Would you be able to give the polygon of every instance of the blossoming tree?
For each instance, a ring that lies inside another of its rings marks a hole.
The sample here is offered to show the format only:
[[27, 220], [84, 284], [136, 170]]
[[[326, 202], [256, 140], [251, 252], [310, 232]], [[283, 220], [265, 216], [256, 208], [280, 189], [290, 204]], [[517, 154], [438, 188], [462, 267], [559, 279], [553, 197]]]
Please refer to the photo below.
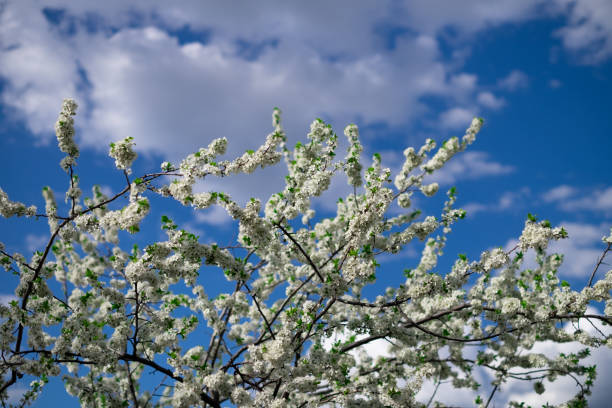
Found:
[[[394, 179], [375, 154], [371, 168], [363, 169], [360, 157], [362, 150], [355, 124], [344, 128], [350, 146], [344, 159], [337, 159], [337, 135], [321, 120], [313, 121], [307, 142], [288, 150], [278, 108], [273, 113], [274, 130], [260, 147], [228, 162], [215, 158], [225, 152], [227, 141], [219, 138], [177, 164], [163, 163], [160, 171], [133, 177], [130, 168], [136, 157], [131, 138], [110, 145], [110, 155], [125, 175], [126, 185], [109, 198], [95, 186], [92, 199], [82, 199], [75, 164], [80, 152], [73, 139], [76, 102], [66, 99], [55, 128], [60, 149], [66, 154], [60, 165], [69, 174], [70, 186], [66, 193], [67, 213], [60, 214], [52, 190], [44, 187], [45, 212], [12, 200], [0, 189], [0, 215], [47, 218], [51, 235], [46, 245], [29, 258], [0, 244], [0, 262], [5, 270], [18, 275], [17, 299], [0, 307], [0, 400], [7, 405], [9, 387], [33, 377], [21, 403], [32, 402], [52, 376], [63, 376], [67, 392], [78, 397], [84, 407], [202, 406], [279, 407], [345, 406], [390, 407], [418, 406], [415, 396], [425, 380], [450, 380], [455, 387], [479, 388], [472, 371], [480, 366], [493, 374], [492, 393], [474, 392], [476, 404], [488, 405], [496, 391], [511, 377], [533, 382], [536, 392], [545, 392], [543, 381], [570, 375], [576, 382], [576, 394], [569, 405], [584, 406], [595, 377], [595, 369], [580, 363], [589, 350], [550, 357], [530, 351], [537, 341], [579, 342], [588, 347], [612, 346], [612, 337], [602, 332], [566, 331], [563, 324], [584, 319], [612, 324], [612, 270], [598, 281], [594, 270], [586, 287], [576, 292], [556, 276], [564, 256], [545, 252], [550, 241], [567, 237], [566, 231], [529, 216], [517, 246], [507, 253], [501, 248], [485, 252], [474, 261], [461, 254], [447, 274], [432, 273], [453, 224], [466, 213], [454, 207], [456, 192], [452, 188], [439, 217], [419, 218], [420, 212], [410, 208], [412, 194], [436, 195], [438, 184], [423, 184], [425, 176], [442, 168], [446, 161], [473, 143], [483, 121], [475, 118], [462, 139], [452, 138], [437, 149], [432, 139], [419, 149], [406, 148], [404, 165]], [[160, 223], [168, 239], [126, 252], [119, 244], [119, 230], [137, 233], [141, 222], [151, 211], [150, 195], [159, 194], [199, 210], [218, 205], [239, 223], [238, 241], [229, 247], [203, 243], [164, 215]], [[194, 183], [208, 176], [228, 176], [279, 163], [284, 158], [288, 172], [284, 189], [263, 202], [254, 198], [243, 208], [223, 192], [193, 192]], [[369, 300], [360, 293], [377, 278], [377, 256], [398, 253], [415, 239], [426, 241], [418, 266], [404, 270], [406, 282]], [[335, 217], [317, 220], [310, 201], [324, 192], [336, 174], [344, 172], [355, 192], [338, 201]], [[207, 294], [207, 280], [217, 272], [233, 283], [234, 290], [211, 298]], [[362, 351], [365, 345], [379, 339], [389, 340], [388, 357], [372, 356]], [[536, 252], [537, 268], [524, 270], [522, 262], [527, 251]], [[603, 315], [586, 312], [590, 302], [606, 302]], [[208, 326], [207, 345], [196, 335], [198, 326]], [[466, 354], [466, 345], [477, 346], [476, 358]], [[604, 238], [606, 252], [612, 244], [612, 235]], [[394, 202], [402, 211], [389, 214]], [[111, 210], [111, 203], [121, 203], [121, 209]]]

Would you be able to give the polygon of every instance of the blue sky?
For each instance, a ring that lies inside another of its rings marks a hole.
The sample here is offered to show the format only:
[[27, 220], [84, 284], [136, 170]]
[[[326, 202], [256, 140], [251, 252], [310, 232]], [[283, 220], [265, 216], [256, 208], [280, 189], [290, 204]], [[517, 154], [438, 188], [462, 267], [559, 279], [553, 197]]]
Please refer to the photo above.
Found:
[[[383, 156], [383, 164], [396, 170], [401, 164], [401, 153], [406, 146], [420, 146], [428, 136], [440, 141], [463, 133], [473, 116], [482, 116], [486, 123], [475, 144], [465, 153], [454, 158], [436, 178], [442, 188], [436, 199], [415, 201], [427, 213], [438, 214], [445, 190], [456, 185], [459, 196], [457, 204], [469, 214], [452, 232], [440, 269], [448, 267], [458, 252], [473, 257], [494, 246], [509, 246], [518, 238], [528, 211], [568, 229], [570, 239], [555, 244], [552, 249], [567, 254], [560, 274], [575, 287], [583, 287], [603, 247], [601, 238], [612, 225], [612, 140], [612, 3], [605, 0], [499, 1], [331, 2], [315, 1], [296, 3], [161, 2], [112, 0], [101, 2], [54, 0], [0, 2], [0, 151], [3, 167], [0, 186], [13, 199], [45, 208], [40, 191], [45, 184], [53, 187], [60, 202], [68, 180], [58, 165], [61, 158], [52, 129], [64, 97], [74, 97], [80, 105], [76, 118], [77, 140], [82, 148], [77, 167], [85, 192], [98, 183], [110, 192], [122, 188], [123, 177], [107, 154], [109, 142], [133, 136], [140, 156], [134, 167], [135, 175], [155, 169], [165, 160], [175, 162], [221, 135], [229, 139], [228, 158], [259, 145], [270, 131], [273, 106], [283, 109], [283, 123], [291, 144], [304, 139], [311, 121], [318, 116], [331, 123], [339, 135], [347, 123], [357, 123], [365, 148], [364, 161], [376, 151]], [[163, 200], [154, 201], [154, 213], [137, 242], [164, 238], [159, 231], [159, 214], [166, 212], [207, 241], [230, 241], [235, 226], [218, 210], [195, 214]], [[241, 203], [253, 195], [264, 199], [282, 188], [282, 166], [247, 177], [205, 181], [198, 186], [203, 190], [227, 191]], [[0, 220], [1, 239], [10, 251], [29, 253], [42, 245], [49, 232], [45, 220]], [[397, 269], [416, 264], [421, 247], [417, 244], [396, 261], [387, 260], [375, 288], [398, 282]], [[604, 350], [597, 353], [600, 373], [593, 398], [594, 407], [605, 400], [607, 390], [602, 386], [612, 371], [611, 352]], [[320, 215], [328, 214], [337, 198], [348, 192], [344, 179], [334, 182], [328, 195], [316, 202]], [[510, 396], [525, 395], [528, 401], [542, 401], [522, 385], [508, 384], [495, 401], [501, 407]], [[54, 383], [37, 407], [56, 400], [79, 405]], [[11, 277], [2, 276], [1, 300], [11, 299]], [[563, 383], [552, 389], [564, 393]], [[211, 292], [223, 289], [211, 284]]]

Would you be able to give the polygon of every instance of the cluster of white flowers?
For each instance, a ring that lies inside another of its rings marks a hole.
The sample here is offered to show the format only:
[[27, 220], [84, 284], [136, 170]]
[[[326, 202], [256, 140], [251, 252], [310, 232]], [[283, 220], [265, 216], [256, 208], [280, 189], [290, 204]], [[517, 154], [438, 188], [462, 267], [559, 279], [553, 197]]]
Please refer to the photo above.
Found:
[[360, 162], [360, 157], [363, 147], [359, 140], [358, 126], [351, 124], [344, 129], [344, 133], [348, 139], [349, 145], [348, 153], [346, 159], [346, 171], [348, 178], [349, 185], [357, 187], [361, 186], [362, 182], [361, 174], [362, 166]]
[[429, 197], [432, 196], [438, 191], [439, 187], [438, 183], [434, 183], [436, 182], [426, 185], [421, 186], [421, 190], [423, 194]]
[[240, 157], [226, 164], [225, 170], [227, 174], [231, 174], [244, 173], [249, 174], [259, 167], [263, 168], [278, 163], [282, 155], [275, 149], [286, 139], [283, 133], [279, 131], [276, 131], [268, 135], [263, 145], [254, 151], [250, 150], [245, 153]]
[[442, 168], [443, 165], [458, 152], [460, 151], [462, 147], [457, 137], [453, 137], [445, 142], [431, 159], [426, 163], [421, 166], [426, 172], [431, 173], [435, 170]]
[[148, 213], [150, 209], [150, 205], [147, 198], [143, 198], [129, 204], [120, 210], [113, 211], [109, 211], [99, 220], [99, 224], [106, 230], [113, 230], [117, 229], [126, 230], [132, 233], [138, 232], [140, 223]]
[[487, 272], [493, 269], [499, 268], [506, 264], [509, 260], [509, 256], [506, 254], [502, 248], [496, 248], [491, 251], [484, 251], [481, 255], [480, 263], [483, 269]]
[[602, 241], [605, 243], [612, 244], [612, 229], [611, 227], [610, 234], [610, 235], [602, 237]]
[[512, 315], [516, 314], [520, 309], [521, 311], [521, 306], [520, 299], [511, 297], [506, 297], [501, 300], [501, 313], [503, 314]]
[[533, 220], [529, 219], [525, 222], [525, 226], [519, 240], [519, 244], [522, 250], [524, 251], [531, 248], [542, 250], [546, 249], [550, 240], [562, 238], [567, 235], [561, 227], [551, 228], [549, 223], [545, 222], [545, 221], [538, 223]]
[[0, 213], [3, 217], [7, 218], [11, 217], [15, 215], [20, 216], [32, 216], [36, 215], [37, 208], [34, 206], [26, 207], [23, 203], [11, 201], [6, 193], [0, 188]]
[[[398, 190], [403, 190], [411, 184], [408, 178], [410, 172], [420, 165], [423, 159], [423, 156], [416, 153], [414, 147], [410, 147], [405, 149], [403, 153], [405, 157], [405, 161], [399, 174], [395, 178], [395, 185]], [[428, 146], [430, 144], [425, 144]]]
[[77, 145], [74, 140], [74, 136], [75, 132], [74, 127], [74, 121], [73, 116], [76, 115], [77, 103], [72, 99], [67, 98], [63, 100], [62, 108], [55, 126], [55, 130], [60, 150], [68, 155], [67, 157], [62, 160], [61, 165], [66, 171], [74, 163], [74, 159], [79, 156], [79, 150]]
[[115, 159], [115, 164], [118, 169], [125, 170], [129, 175], [131, 172], [131, 168], [132, 164], [137, 157], [137, 153], [134, 152], [133, 147], [135, 145], [133, 137], [128, 137], [123, 140], [111, 143], [110, 145], [109, 156]]
[[[448, 274], [438, 265], [453, 223], [465, 216], [465, 211], [453, 208], [457, 193], [452, 187], [439, 217], [411, 210], [411, 194], [419, 189], [428, 197], [439, 190], [438, 183], [423, 185], [423, 180], [473, 141], [483, 122], [475, 118], [462, 140], [451, 138], [428, 160], [428, 155], [437, 145], [430, 139], [418, 150], [406, 149], [404, 163], [392, 186], [390, 169], [384, 168], [378, 153], [364, 172], [359, 159], [363, 149], [355, 124], [345, 128], [350, 150], [344, 159], [336, 158], [337, 137], [330, 125], [316, 119], [311, 125], [307, 143], [288, 150], [278, 108], [272, 113], [274, 131], [259, 149], [250, 151], [232, 161], [216, 161], [226, 151], [227, 139], [218, 139], [184, 159], [177, 167], [164, 161], [161, 172], [130, 180], [123, 191], [109, 199], [95, 186], [92, 199], [82, 197], [75, 177], [66, 196], [71, 209], [62, 216], [50, 188], [42, 189], [52, 239], [46, 252], [37, 252], [29, 260], [19, 253], [9, 255], [1, 243], [0, 265], [20, 278], [14, 293], [18, 299], [0, 307], [0, 367], [5, 379], [0, 385], [0, 402], [6, 402], [6, 390], [24, 374], [34, 378], [28, 395], [35, 399], [49, 377], [65, 374], [66, 390], [87, 406], [224, 406], [230, 403], [249, 408], [299, 406], [413, 406], [425, 379], [451, 379], [456, 387], [477, 387], [473, 368], [491, 369], [494, 386], [503, 383], [509, 374], [534, 383], [536, 392], [545, 392], [541, 381], [516, 372], [517, 368], [537, 367], [550, 381], [565, 373], [581, 383], [578, 400], [590, 389], [595, 373], [581, 362], [585, 352], [550, 357], [530, 352], [537, 341], [580, 342], [589, 347], [612, 346], [609, 332], [565, 331], [561, 322], [579, 322], [592, 302], [605, 302], [604, 314], [588, 316], [608, 323], [612, 314], [612, 271], [578, 292], [556, 276], [564, 256], [545, 253], [550, 241], [567, 236], [566, 232], [530, 215], [519, 241], [520, 250], [536, 249], [536, 267], [522, 269], [523, 251], [512, 257], [500, 248], [484, 251], [476, 262], [461, 253]], [[168, 240], [126, 250], [119, 243], [119, 229], [135, 233], [150, 210], [149, 190], [200, 210], [217, 203], [239, 224], [236, 243], [223, 248], [213, 243], [204, 243], [163, 215], [161, 226]], [[208, 175], [227, 176], [275, 163], [284, 155], [288, 171], [284, 189], [268, 198], [262, 215], [262, 200], [253, 198], [243, 207], [221, 192], [193, 192], [194, 183]], [[377, 279], [380, 254], [396, 254], [416, 238], [425, 242], [417, 264], [404, 269], [405, 282], [380, 292], [372, 302], [362, 296], [365, 288]], [[354, 190], [338, 200], [336, 214], [322, 219], [311, 208], [311, 200], [329, 188], [333, 175], [346, 173]], [[65, 102], [57, 129], [61, 149], [69, 154], [63, 165], [71, 174], [78, 147], [72, 146], [74, 102]], [[128, 171], [136, 155], [130, 138], [111, 147], [118, 168]], [[34, 215], [36, 210], [10, 200], [0, 188], [0, 216]], [[207, 297], [208, 282], [222, 274], [235, 289]], [[388, 357], [373, 358], [363, 351], [372, 341], [389, 340]], [[140, 376], [149, 371], [159, 378], [163, 391], [147, 392]], [[480, 345], [476, 359], [464, 358], [464, 344]], [[129, 189], [129, 203], [119, 211], [109, 207], [125, 197]], [[157, 188], [153, 180], [166, 176], [174, 180]], [[602, 242], [612, 244], [612, 234]], [[60, 285], [47, 283], [55, 277]]]
[[333, 132], [330, 125], [326, 125], [321, 119], [311, 122], [308, 138], [312, 141], [307, 145], [298, 142], [293, 152], [292, 159], [287, 161], [289, 173], [286, 177], [286, 185], [283, 191], [272, 196], [267, 202], [265, 208], [265, 217], [273, 220], [296, 218], [299, 213], [307, 213], [310, 208], [310, 199], [321, 194], [329, 188], [333, 174], [332, 160], [335, 155], [334, 151], [337, 144], [337, 137]]
[[470, 145], [475, 141], [476, 135], [481, 129], [484, 122], [483, 118], [474, 118], [462, 139], [462, 145]]

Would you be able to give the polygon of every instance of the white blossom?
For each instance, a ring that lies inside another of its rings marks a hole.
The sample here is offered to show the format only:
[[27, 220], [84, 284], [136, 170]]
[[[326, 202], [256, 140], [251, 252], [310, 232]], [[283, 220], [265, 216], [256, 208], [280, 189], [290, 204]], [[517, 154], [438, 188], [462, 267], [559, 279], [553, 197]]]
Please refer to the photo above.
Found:
[[[56, 137], [57, 137], [59, 149], [70, 157], [75, 158], [79, 156], [79, 150], [74, 140], [74, 121], [73, 116], [76, 115], [77, 103], [72, 99], [67, 98], [63, 100], [62, 108], [55, 126]], [[73, 161], [65, 162], [66, 165], [73, 164]], [[62, 167], [67, 168], [63, 164]]]
[[423, 194], [429, 197], [432, 196], [438, 191], [439, 187], [438, 183], [435, 183], [435, 182], [428, 185], [421, 186], [421, 190]]
[[21, 216], [35, 216], [37, 208], [34, 206], [27, 207], [22, 203], [9, 200], [8, 196], [0, 187], [0, 213], [3, 217], [8, 218], [14, 215]]
[[[299, 406], [414, 406], [425, 379], [449, 379], [455, 387], [479, 387], [474, 369], [492, 369], [491, 387], [505, 383], [509, 374], [533, 383], [535, 392], [546, 393], [541, 376], [550, 381], [569, 374], [580, 385], [576, 394], [589, 389], [595, 374], [585, 363], [586, 351], [549, 357], [532, 349], [541, 342], [565, 343], [575, 341], [593, 349], [612, 345], [609, 331], [583, 329], [586, 311], [591, 322], [607, 321], [612, 313], [612, 270], [577, 292], [557, 275], [564, 255], [545, 253], [550, 240], [567, 237], [565, 230], [530, 216], [519, 239], [518, 250], [536, 249], [535, 266], [523, 268], [523, 252], [507, 253], [500, 247], [482, 252], [479, 261], [460, 253], [448, 272], [443, 257], [450, 230], [466, 213], [453, 207], [457, 197], [453, 188], [438, 215], [422, 214], [411, 200], [414, 190], [431, 197], [439, 188], [437, 183], [422, 185], [425, 175], [436, 171], [473, 141], [483, 122], [475, 118], [462, 139], [450, 138], [429, 158], [437, 143], [429, 138], [420, 149], [406, 148], [402, 168], [394, 178], [377, 153], [364, 172], [359, 158], [363, 150], [355, 124], [344, 128], [350, 147], [345, 159], [337, 159], [338, 138], [331, 126], [319, 119], [312, 122], [306, 141], [288, 150], [278, 107], [272, 113], [273, 130], [258, 149], [249, 150], [232, 160], [219, 160], [229, 142], [223, 137], [189, 155], [176, 166], [164, 161], [159, 172], [132, 179], [109, 199], [97, 185], [91, 198], [83, 198], [72, 168], [79, 153], [73, 139], [75, 102], [65, 102], [56, 128], [61, 149], [69, 154], [62, 163], [72, 176], [66, 197], [69, 209], [58, 208], [53, 191], [42, 189], [51, 237], [47, 250], [27, 258], [0, 245], [2, 267], [16, 276], [15, 298], [0, 306], [0, 370], [19, 385], [25, 375], [34, 399], [50, 377], [63, 375], [67, 392], [78, 397], [82, 406], [224, 406], [228, 404], [249, 408]], [[189, 222], [161, 215], [161, 242], [151, 235], [137, 241], [118, 231], [136, 232], [157, 201], [147, 194], [157, 194], [198, 210], [218, 205], [238, 223], [234, 242], [215, 244], [205, 231], [189, 232]], [[287, 165], [285, 188], [269, 197], [238, 203], [222, 191], [198, 191], [196, 182], [210, 176], [227, 177], [277, 163], [282, 155]], [[311, 199], [323, 195], [337, 174], [346, 174], [353, 189], [338, 200], [334, 210], [313, 211]], [[128, 172], [136, 155], [131, 137], [110, 147], [117, 167]], [[36, 215], [36, 209], [13, 201], [0, 189], [0, 215]], [[422, 246], [420, 259], [406, 257], [389, 269], [379, 263], [407, 248], [408, 244]], [[387, 342], [385, 358], [376, 358], [366, 352], [375, 340]], [[385, 273], [401, 284], [377, 291], [373, 283]], [[219, 294], [209, 282], [228, 280]], [[466, 354], [468, 344], [478, 345], [473, 357]], [[154, 381], [161, 385], [154, 391], [145, 389]], [[537, 378], [520, 372], [538, 369]], [[603, 314], [589, 308], [604, 304]], [[612, 242], [612, 235], [602, 239], [606, 245]]]
[[610, 235], [602, 237], [602, 241], [609, 244], [612, 244], [612, 229], [611, 227], [610, 234]]
[[125, 170], [129, 175], [131, 172], [131, 168], [133, 161], [137, 158], [137, 154], [133, 150], [133, 146], [135, 145], [133, 137], [128, 137], [123, 140], [111, 143], [110, 145], [109, 156], [115, 159], [115, 166], [119, 169]]
[[482, 253], [480, 261], [484, 270], [487, 271], [501, 267], [509, 261], [508, 255], [500, 248], [496, 248], [491, 251], [492, 252], [486, 251]]

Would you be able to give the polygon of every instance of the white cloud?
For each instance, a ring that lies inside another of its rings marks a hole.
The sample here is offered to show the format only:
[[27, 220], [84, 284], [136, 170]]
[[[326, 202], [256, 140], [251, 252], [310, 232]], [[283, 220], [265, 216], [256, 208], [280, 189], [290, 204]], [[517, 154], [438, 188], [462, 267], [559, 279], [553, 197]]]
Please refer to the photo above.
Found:
[[476, 203], [469, 203], [462, 207], [467, 213], [468, 216], [473, 216], [479, 212], [486, 211], [505, 211], [514, 208], [519, 208], [524, 201], [531, 195], [530, 188], [525, 187], [517, 191], [507, 191], [501, 194], [496, 202], [488, 204]]
[[499, 98], [490, 92], [486, 91], [487, 92], [480, 92], [477, 97], [478, 103], [485, 107], [496, 110], [504, 106], [506, 101], [502, 98]]
[[477, 80], [477, 76], [473, 74], [463, 73], [456, 75], [451, 78], [451, 83], [457, 87], [461, 89], [469, 90], [473, 90], [475, 88]]
[[[456, 28], [459, 38], [497, 25], [566, 13], [570, 18], [569, 26], [558, 33], [571, 50], [588, 49], [603, 41], [593, 58], [600, 60], [609, 55], [611, 18], [609, 1], [594, 0], [542, 2], [505, 0], [494, 4], [479, 0], [458, 3], [410, 2], [405, 4], [343, 1], [320, 12], [323, 2], [229, 6], [213, 2], [184, 1], [179, 5], [153, 1], [124, 2], [113, 0], [107, 2], [51, 0], [44, 6], [63, 10], [62, 30], [46, 20], [41, 8], [27, 2], [6, 3], [0, 15], [0, 74], [7, 80], [1, 99], [43, 141], [51, 140], [53, 124], [63, 96], [74, 96], [80, 101], [79, 135], [87, 144], [97, 146], [128, 135], [136, 137], [140, 149], [156, 151], [177, 158], [221, 134], [254, 145], [269, 129], [270, 108], [278, 105], [285, 109], [288, 130], [302, 135], [311, 119], [325, 112], [341, 126], [359, 117], [362, 123], [383, 122], [401, 126], [425, 111], [420, 97], [430, 94], [467, 99], [476, 86], [476, 75], [457, 71], [452, 62], [442, 62], [436, 37], [448, 27]], [[183, 28], [210, 32], [208, 42], [181, 44], [165, 30]], [[394, 50], [379, 48], [386, 39], [377, 27], [409, 26], [411, 34], [394, 36]], [[453, 127], [466, 124], [468, 108], [463, 107], [444, 113], [442, 126]], [[526, 75], [517, 69], [499, 82], [501, 87], [512, 90], [526, 85]], [[256, 60], [244, 60], [240, 44], [270, 44]], [[499, 106], [499, 101], [482, 92], [481, 103], [489, 107]], [[143, 24], [134, 28], [134, 15]], [[181, 143], [166, 144], [169, 137]]]
[[538, 8], [545, 1], [517, 0], [502, 0], [494, 3], [484, 0], [467, 0], [460, 2], [450, 2], [443, 0], [421, 0], [406, 2], [403, 18], [413, 27], [426, 32], [437, 32], [450, 26], [456, 29], [456, 35], [472, 34], [489, 27], [505, 23], [521, 21], [535, 17], [539, 14]]
[[115, 196], [111, 187], [107, 185], [101, 185], [100, 188], [101, 194], [102, 192], [105, 196], [110, 197]]
[[566, 9], [568, 16], [569, 24], [558, 30], [555, 34], [562, 39], [563, 44], [566, 48], [575, 53], [581, 62], [588, 64], [597, 64], [606, 60], [612, 56], [612, 3], [607, 0], [582, 0], [578, 1], [566, 0], [556, 0], [560, 5]]
[[553, 89], [556, 89], [561, 87], [562, 86], [562, 82], [560, 80], [556, 79], [550, 79], [548, 83], [549, 87]]
[[[354, 120], [362, 124], [381, 122], [400, 127], [427, 112], [421, 97], [434, 94], [461, 104], [441, 114], [439, 125], [444, 128], [465, 127], [478, 110], [464, 105], [476, 89], [477, 75], [460, 71], [461, 67], [442, 60], [436, 36], [449, 25], [468, 35], [498, 24], [558, 13], [560, 8], [541, 7], [541, 2], [503, 1], [504, 7], [473, 0], [461, 5], [447, 4], [440, 8], [434, 3], [381, 4], [369, 2], [337, 4], [320, 14], [315, 3], [231, 7], [186, 0], [177, 6], [159, 2], [134, 1], [128, 8], [122, 1], [111, 0], [103, 3], [54, 0], [44, 5], [63, 10], [64, 33], [46, 20], [41, 10], [26, 2], [7, 3], [0, 15], [0, 73], [7, 81], [1, 100], [43, 141], [52, 140], [52, 128], [63, 96], [75, 96], [81, 105], [77, 118], [78, 136], [85, 145], [103, 148], [110, 141], [133, 135], [141, 152], [153, 151], [175, 161], [218, 136], [229, 136], [231, 154], [257, 146], [271, 129], [269, 117], [272, 106], [283, 107], [285, 124], [290, 138], [302, 137], [312, 119], [325, 114], [337, 129]], [[381, 49], [381, 42], [387, 39], [376, 30], [383, 24], [412, 27], [414, 33], [396, 36], [392, 50]], [[211, 32], [207, 41], [180, 44], [170, 30], [183, 27]], [[526, 85], [526, 75], [517, 69], [499, 82], [507, 90]], [[256, 59], [244, 59], [238, 42], [254, 45], [268, 42]], [[486, 91], [476, 97], [482, 106], [499, 109], [504, 100]], [[95, 27], [91, 27], [86, 17], [96, 15]], [[142, 24], [134, 27], [132, 20], [135, 14]], [[71, 35], [66, 35], [66, 26], [72, 25]]]
[[451, 41], [459, 41], [468, 37], [475, 36], [489, 28], [509, 23], [519, 23], [538, 18], [567, 18], [567, 24], [555, 33], [561, 39], [566, 50], [576, 53], [584, 63], [597, 64], [612, 57], [612, 3], [607, 0], [501, 0], [493, 3], [486, 0], [466, 0], [459, 2], [451, 2], [443, 0], [421, 0], [408, 2], [402, 7], [398, 7], [398, 16], [413, 29], [431, 34], [442, 32], [450, 27], [453, 34], [446, 37]]
[[11, 294], [0, 294], [0, 305], [3, 305], [8, 306], [11, 301], [16, 300], [17, 300], [17, 297], [15, 295]]
[[548, 202], [555, 202], [559, 201], [564, 200], [577, 193], [577, 191], [575, 188], [568, 185], [561, 185], [547, 191], [542, 194], [543, 201]]
[[491, 207], [492, 206], [474, 202], [471, 202], [467, 204], [460, 207], [466, 211], [466, 216], [471, 217], [480, 212], [487, 211], [491, 209]]
[[566, 211], [583, 210], [596, 211], [600, 211], [608, 214], [612, 214], [612, 187], [601, 190], [593, 190], [590, 194], [566, 200], [560, 203], [560, 208]]
[[26, 249], [30, 252], [40, 251], [44, 251], [45, 245], [49, 242], [49, 238], [44, 235], [28, 234], [25, 238]]
[[526, 88], [529, 82], [528, 78], [526, 74], [519, 70], [512, 70], [507, 76], [503, 78], [498, 81], [498, 86], [503, 89], [510, 91], [514, 91], [520, 88]]
[[5, 402], [9, 404], [20, 405], [19, 403], [22, 397], [29, 389], [20, 385], [16, 385], [12, 387], [10, 387], [7, 391], [7, 399]]
[[451, 108], [441, 113], [439, 119], [440, 124], [443, 128], [454, 129], [467, 128], [474, 117], [477, 116], [477, 110], [472, 108], [472, 109], [467, 108], [455, 107], [456, 108]]
[[[2, 96], [2, 102], [13, 109], [13, 114], [22, 119], [33, 133], [41, 134], [52, 129], [61, 105], [61, 98], [68, 96], [79, 96], [78, 88], [77, 61], [60, 39], [34, 27], [45, 27], [46, 23], [40, 11], [35, 8], [25, 6], [24, 3], [10, 4], [4, 3], [0, 11], [0, 75], [7, 80]], [[41, 141], [49, 141], [44, 136]]]
[[468, 151], [459, 154], [447, 162], [443, 168], [437, 171], [430, 176], [426, 176], [426, 183], [435, 181], [443, 185], [450, 185], [460, 180], [467, 180], [500, 175], [511, 173], [515, 170], [512, 166], [502, 164], [491, 160], [487, 152], [473, 151]]
[[195, 214], [195, 222], [202, 223], [219, 226], [222, 225], [226, 225], [234, 220], [228, 215], [226, 210], [219, 206], [215, 205], [208, 209], [204, 210], [198, 210]]
[[[550, 251], [564, 254], [564, 262], [558, 271], [561, 275], [579, 278], [586, 284], [596, 264], [604, 249], [601, 239], [609, 230], [609, 225], [594, 225], [571, 222], [563, 222], [558, 225], [562, 226], [568, 231], [569, 238], [557, 241], [551, 244]], [[600, 268], [599, 273], [600, 278], [605, 271]]]
[[[130, 27], [122, 13], [125, 7], [121, 2], [110, 1], [102, 8], [95, 4], [56, 1], [47, 5], [66, 8], [64, 19], [72, 18], [75, 28], [73, 36], [62, 35], [37, 8], [22, 4], [6, 4], [0, 37], [4, 38], [1, 56], [0, 73], [8, 82], [2, 96], [5, 105], [16, 110], [41, 140], [52, 140], [52, 128], [63, 97], [74, 96], [81, 105], [77, 118], [78, 136], [85, 145], [103, 147], [110, 141], [133, 135], [140, 152], [153, 151], [175, 160], [220, 136], [229, 136], [232, 154], [258, 145], [271, 129], [270, 116], [272, 107], [279, 106], [286, 112], [283, 119], [290, 138], [302, 137], [315, 117], [326, 114], [338, 128], [358, 119], [360, 123], [385, 122], [393, 126], [405, 124], [425, 110], [420, 98], [426, 94], [467, 98], [476, 76], [451, 71], [440, 60], [435, 37], [424, 35], [398, 37], [393, 50], [382, 50], [373, 28], [381, 21], [393, 20], [395, 14], [389, 8], [363, 3], [344, 8], [339, 6], [320, 14], [313, 5], [292, 7], [275, 5], [273, 13], [263, 5], [230, 10], [212, 4], [207, 9], [196, 3], [186, 2], [179, 7], [142, 2], [129, 6], [142, 15], [143, 26]], [[211, 29], [210, 42], [181, 44], [165, 29], [166, 25], [176, 28], [190, 23], [192, 29]], [[278, 40], [256, 59], [247, 61], [238, 53], [237, 40], [261, 41], [272, 38]], [[82, 17], [91, 12], [99, 13], [99, 30], [86, 30]]]

